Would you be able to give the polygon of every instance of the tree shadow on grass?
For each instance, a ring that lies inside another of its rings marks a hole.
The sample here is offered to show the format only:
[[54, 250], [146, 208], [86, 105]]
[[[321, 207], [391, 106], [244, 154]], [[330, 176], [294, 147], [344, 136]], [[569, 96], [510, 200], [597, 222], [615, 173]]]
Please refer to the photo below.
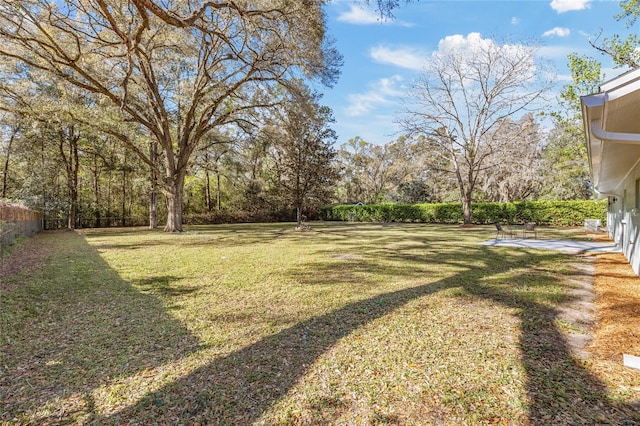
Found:
[[139, 288], [141, 293], [152, 293], [164, 297], [170, 297], [185, 296], [198, 291], [198, 287], [194, 286], [184, 287], [186, 286], [176, 286], [172, 284], [181, 281], [183, 277], [165, 275], [167, 276], [155, 276], [148, 278], [130, 281], [133, 284]]
[[[520, 352], [527, 377], [528, 413], [527, 424], [587, 424], [597, 422], [616, 424], [635, 424], [640, 419], [638, 407], [614, 403], [607, 396], [606, 387], [574, 358], [561, 332], [557, 329], [554, 320], [559, 313], [552, 306], [556, 295], [545, 293], [546, 287], [552, 288], [553, 275], [533, 277], [527, 270], [562, 255], [554, 253], [512, 256], [508, 251], [483, 247], [467, 251], [464, 256], [473, 264], [484, 266], [471, 267], [438, 281], [377, 295], [367, 299], [354, 302], [332, 312], [306, 320], [226, 356], [217, 359], [157, 391], [148, 394], [136, 404], [99, 421], [114, 424], [163, 423], [189, 423], [243, 425], [255, 422], [275, 403], [286, 395], [309, 370], [311, 365], [341, 339], [369, 323], [419, 298], [453, 288], [469, 297], [488, 300], [516, 311], [521, 324]], [[305, 266], [306, 272], [300, 272], [301, 284], [316, 284], [324, 280], [334, 266], [331, 262]], [[521, 281], [539, 292], [534, 295], [508, 282], [494, 282], [497, 276], [513, 269], [523, 270], [511, 276], [510, 280]], [[401, 268], [384, 267], [370, 260], [360, 264], [392, 276], [416, 274]], [[424, 258], [424, 262], [436, 265], [447, 262], [459, 267], [460, 253], [451, 252], [438, 258]]]
[[[140, 293], [120, 277], [80, 235], [71, 232], [62, 234], [44, 233], [35, 237], [56, 245], [56, 250], [43, 269], [34, 274], [33, 278], [19, 288], [0, 294], [0, 421], [40, 424], [82, 423], [91, 420], [92, 401], [91, 392], [99, 387], [182, 358], [197, 350], [199, 342], [178, 321], [171, 317], [157, 297]], [[169, 291], [168, 281], [162, 285], [162, 291]]]

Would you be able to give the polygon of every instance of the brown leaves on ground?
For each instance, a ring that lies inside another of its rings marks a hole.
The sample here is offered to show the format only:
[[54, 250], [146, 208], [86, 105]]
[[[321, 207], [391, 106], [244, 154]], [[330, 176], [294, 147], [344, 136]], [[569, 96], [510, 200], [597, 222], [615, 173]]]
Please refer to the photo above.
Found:
[[623, 354], [640, 356], [640, 279], [634, 272], [622, 253], [604, 253], [597, 256], [594, 285], [596, 310], [596, 327], [592, 341], [588, 349], [591, 355], [590, 369], [611, 387], [613, 393], [628, 401], [640, 401], [640, 371], [623, 366]]
[[33, 273], [43, 267], [47, 259], [49, 258], [54, 247], [53, 243], [48, 238], [53, 233], [49, 232], [42, 232], [33, 237], [29, 238], [21, 243], [7, 255], [0, 257], [0, 292], [7, 291], [16, 288], [25, 279]]

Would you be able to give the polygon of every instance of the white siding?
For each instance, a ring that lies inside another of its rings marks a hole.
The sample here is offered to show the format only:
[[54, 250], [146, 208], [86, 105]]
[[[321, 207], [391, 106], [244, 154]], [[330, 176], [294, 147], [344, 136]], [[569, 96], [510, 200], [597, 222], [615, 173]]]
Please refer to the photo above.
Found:
[[634, 168], [627, 176], [614, 195], [609, 196], [609, 204], [607, 222], [607, 228], [609, 235], [616, 243], [622, 247], [622, 251], [630, 263], [635, 273], [640, 275], [640, 216], [639, 211], [635, 208], [640, 204], [640, 200], [636, 200], [636, 180], [640, 178], [640, 165], [636, 164]]

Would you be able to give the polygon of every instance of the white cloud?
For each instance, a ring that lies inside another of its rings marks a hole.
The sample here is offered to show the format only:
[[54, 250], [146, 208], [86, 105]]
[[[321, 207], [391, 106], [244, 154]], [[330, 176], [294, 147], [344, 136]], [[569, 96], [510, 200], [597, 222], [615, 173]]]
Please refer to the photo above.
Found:
[[520, 19], [516, 17], [512, 17], [511, 20], [511, 24], [514, 25], [519, 25], [520, 21]]
[[371, 58], [376, 62], [384, 64], [389, 64], [412, 70], [422, 70], [426, 60], [426, 54], [417, 50], [408, 47], [392, 48], [382, 46], [379, 46], [371, 48], [370, 53]]
[[396, 25], [406, 27], [412, 27], [414, 24], [399, 20], [393, 19], [382, 18], [380, 14], [371, 9], [356, 5], [357, 4], [351, 4], [348, 11], [342, 12], [337, 18], [338, 21], [356, 25], [385, 24]]
[[472, 32], [465, 37], [464, 35], [458, 34], [447, 36], [439, 41], [437, 51], [432, 54], [435, 56], [446, 55], [451, 52], [465, 52], [472, 55], [479, 50], [488, 50], [486, 49], [497, 47], [492, 39], [484, 39], [481, 34], [476, 32]]
[[448, 36], [440, 40], [438, 46], [438, 50], [432, 53], [432, 57], [437, 63], [441, 61], [450, 61], [451, 57], [461, 60], [460, 68], [463, 73], [474, 69], [475, 58], [480, 57], [485, 57], [488, 51], [495, 56], [513, 58], [519, 61], [526, 61], [526, 64], [521, 64], [520, 69], [524, 74], [525, 70], [524, 65], [529, 67], [526, 71], [526, 75], [521, 76], [524, 79], [534, 79], [538, 66], [533, 55], [536, 52], [531, 48], [522, 44], [497, 44], [493, 39], [487, 38], [483, 38], [480, 33], [474, 32], [464, 36], [459, 34]]
[[380, 105], [387, 105], [394, 102], [394, 98], [404, 96], [405, 92], [397, 88], [398, 84], [402, 81], [402, 77], [397, 74], [389, 78], [384, 78], [379, 80], [373, 85], [370, 90], [364, 93], [352, 94], [348, 95], [349, 104], [345, 110], [346, 115], [352, 117], [365, 115]]
[[553, 36], [562, 37], [566, 37], [570, 35], [570, 29], [562, 27], [556, 27], [543, 33], [543, 37], [549, 37]]
[[551, 8], [558, 13], [562, 13], [566, 12], [571, 11], [583, 10], [590, 7], [589, 2], [590, 4], [591, 0], [552, 0], [550, 4]]
[[352, 24], [360, 25], [364, 25], [381, 22], [380, 20], [380, 16], [371, 10], [366, 8], [357, 6], [352, 4], [349, 11], [346, 11], [340, 14], [337, 19], [338, 21], [345, 22]]

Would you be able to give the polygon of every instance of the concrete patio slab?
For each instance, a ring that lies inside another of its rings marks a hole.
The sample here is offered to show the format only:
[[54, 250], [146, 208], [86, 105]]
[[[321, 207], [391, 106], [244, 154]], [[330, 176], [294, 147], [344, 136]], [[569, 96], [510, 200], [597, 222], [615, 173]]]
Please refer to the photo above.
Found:
[[506, 238], [502, 239], [495, 239], [482, 242], [481, 245], [489, 246], [504, 247], [527, 248], [531, 249], [552, 250], [575, 254], [584, 253], [615, 252], [620, 252], [621, 248], [612, 242], [602, 242], [550, 239], [546, 240], [534, 239], [521, 239], [515, 238], [511, 239]]

